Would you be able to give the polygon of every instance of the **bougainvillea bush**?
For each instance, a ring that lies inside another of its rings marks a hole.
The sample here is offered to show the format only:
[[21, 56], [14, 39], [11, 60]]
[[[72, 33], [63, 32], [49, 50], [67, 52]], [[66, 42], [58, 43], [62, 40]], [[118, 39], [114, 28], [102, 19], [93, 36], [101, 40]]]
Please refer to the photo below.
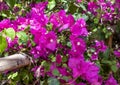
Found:
[[50, 0], [46, 1], [36, 0], [21, 0], [23, 1], [15, 0], [6, 0], [0, 2], [0, 57], [7, 56], [14, 54], [22, 52], [28, 54], [32, 58], [31, 65], [24, 68], [17, 69], [0, 75], [0, 83], [6, 83], [9, 85], [119, 85], [120, 83], [120, 0]]

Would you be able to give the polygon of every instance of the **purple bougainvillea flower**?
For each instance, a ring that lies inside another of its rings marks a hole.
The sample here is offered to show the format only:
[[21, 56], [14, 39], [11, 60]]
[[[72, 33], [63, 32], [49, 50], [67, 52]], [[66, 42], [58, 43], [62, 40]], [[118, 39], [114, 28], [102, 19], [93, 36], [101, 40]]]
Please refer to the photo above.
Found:
[[75, 21], [73, 16], [70, 14], [67, 16], [67, 20], [65, 22], [66, 25], [68, 22], [69, 26], [72, 26], [73, 25]]
[[64, 67], [57, 67], [57, 68], [60, 73], [61, 74], [63, 75], [61, 76], [69, 76], [69, 73], [68, 73], [66, 68]]
[[41, 57], [39, 55], [39, 51], [37, 50], [35, 49], [37, 48], [32, 48], [31, 52], [32, 56], [33, 54], [35, 59]]
[[79, 36], [87, 36], [88, 34], [88, 32], [86, 28], [86, 23], [84, 19], [82, 18], [78, 20], [77, 20], [75, 24], [70, 28], [70, 30], [72, 34], [72, 35]]
[[101, 17], [104, 18], [106, 20], [112, 20], [113, 18], [111, 13], [106, 13]]
[[7, 10], [9, 9], [9, 6], [4, 2], [0, 2], [0, 11]]
[[70, 13], [66, 18], [66, 20], [64, 20], [64, 24], [59, 28], [59, 32], [60, 31], [64, 30], [70, 27], [74, 24], [74, 19], [72, 15]]
[[48, 22], [48, 20], [47, 16], [38, 9], [36, 8], [32, 8], [30, 15], [31, 15], [31, 19], [36, 21], [40, 23], [41, 26], [45, 26]]
[[85, 64], [89, 66], [88, 67], [86, 73], [82, 75], [83, 79], [85, 79], [92, 84], [97, 83], [98, 82], [99, 74], [99, 67], [93, 63], [91, 62], [85, 62], [88, 64]]
[[16, 13], [20, 11], [20, 9], [18, 6], [14, 6], [13, 10], [15, 14]]
[[46, 29], [42, 28], [38, 29], [39, 30], [35, 29], [31, 29], [31, 32], [34, 36], [34, 40], [37, 46], [33, 49], [31, 51], [32, 54], [34, 54], [34, 58], [40, 58], [38, 57], [46, 58], [49, 53], [49, 51], [54, 51], [56, 49], [57, 43], [57, 38], [56, 34], [52, 31], [48, 33], [46, 33]]
[[53, 29], [59, 28], [59, 32], [60, 31], [64, 30], [68, 28], [74, 24], [74, 19], [72, 15], [70, 14], [67, 16], [65, 11], [63, 10], [58, 11], [60, 12], [54, 13], [50, 16], [50, 21], [53, 25]]
[[98, 52], [94, 52], [91, 57], [91, 60], [98, 60]]
[[92, 14], [96, 15], [97, 14], [97, 10], [98, 8], [97, 3], [93, 2], [89, 2], [88, 5], [88, 12], [89, 10]]
[[66, 21], [66, 14], [64, 10], [60, 10], [59, 12], [55, 13], [53, 13], [50, 17], [50, 21], [53, 25], [54, 28], [60, 27], [64, 22], [65, 19]]
[[57, 68], [56, 63], [54, 61], [52, 64], [51, 62], [50, 70], [52, 71]]
[[[46, 30], [45, 28], [40, 28], [38, 25], [37, 29], [33, 28], [34, 29], [31, 28], [30, 32], [31, 30], [31, 32], [34, 36], [34, 42], [37, 44], [39, 44], [40, 39], [44, 36], [45, 36]], [[35, 27], [36, 27], [36, 26], [35, 25]]]
[[69, 61], [68, 65], [72, 70], [74, 79], [75, 78], [76, 78], [80, 76], [87, 71], [88, 65], [86, 65], [86, 62], [83, 62], [85, 61], [78, 58], [70, 58]]
[[72, 57], [76, 57], [82, 59], [84, 59], [83, 53], [79, 52], [81, 51], [76, 51], [70, 50], [69, 55]]
[[29, 24], [29, 20], [27, 18], [23, 17], [18, 17], [16, 21], [18, 23], [20, 24], [18, 25], [25, 24]]
[[73, 35], [70, 36], [70, 41], [72, 45], [72, 46], [71, 50], [75, 52], [80, 52], [81, 54], [85, 52], [86, 48], [86, 45], [84, 40], [80, 38], [76, 37]]
[[[104, 13], [101, 17], [105, 20], [113, 20], [115, 9], [113, 4], [109, 1], [105, 2], [103, 1], [98, 3], [102, 4], [100, 5], [101, 7], [104, 12]], [[108, 12], [108, 10], [109, 10], [109, 11]]]
[[9, 19], [5, 19], [1, 21], [0, 24], [0, 30], [1, 32], [4, 28], [8, 28], [10, 25], [10, 20]]
[[77, 20], [75, 24], [80, 26], [82, 28], [86, 27], [86, 23], [84, 18], [81, 18]]
[[74, 79], [75, 78], [76, 78], [80, 76], [82, 78], [86, 80], [92, 84], [93, 83], [97, 82], [98, 80], [99, 67], [94, 64], [95, 63], [87, 62], [79, 58], [70, 58], [68, 64], [68, 65], [72, 70]]
[[44, 11], [48, 3], [47, 1], [45, 2], [40, 2], [36, 4], [35, 3], [35, 8], [39, 9], [40, 11]]
[[120, 49], [114, 51], [114, 55], [117, 57], [120, 57]]
[[108, 79], [105, 83], [105, 85], [118, 85], [117, 81], [114, 79], [113, 75], [110, 75]]
[[116, 64], [119, 69], [120, 67], [120, 63], [118, 61], [117, 64]]
[[44, 36], [45, 36], [46, 30], [44, 27], [42, 27], [40, 23], [35, 20], [30, 20], [30, 26], [31, 24], [30, 28], [30, 32], [34, 35], [34, 42], [37, 44], [39, 44], [39, 41], [41, 41], [40, 38]]
[[8, 44], [7, 49], [12, 48], [10, 47], [15, 47], [13, 46], [18, 44], [18, 38], [16, 37], [13, 41], [11, 38], [7, 37], [7, 42]]
[[44, 26], [48, 23], [48, 17], [45, 15], [44, 10], [46, 8], [47, 2], [43, 2], [41, 3], [42, 2], [38, 3], [34, 6], [36, 7], [33, 7], [27, 17], [30, 19], [39, 23], [39, 25]]
[[55, 32], [52, 31], [50, 32], [45, 35], [46, 43], [45, 42], [46, 48], [47, 48], [53, 51], [56, 49], [57, 41], [57, 37], [55, 33]]
[[105, 52], [107, 48], [107, 47], [104, 43], [104, 41], [100, 41], [96, 40], [95, 43], [95, 47], [98, 51]]
[[[120, 8], [120, 0], [116, 0], [116, 5], [115, 3], [114, 8]], [[120, 12], [120, 9], [118, 9], [119, 10]]]
[[29, 23], [29, 19], [28, 19], [24, 17], [18, 17], [17, 19], [12, 21], [10, 25], [13, 29], [14, 28], [15, 31], [22, 31], [28, 27]]
[[62, 58], [60, 54], [59, 53], [56, 57], [56, 63], [60, 64], [62, 62]]
[[35, 47], [31, 49], [31, 54], [34, 55], [35, 60], [37, 58], [41, 58], [46, 59], [49, 53], [49, 51], [45, 50], [47, 49], [43, 47], [38, 45], [38, 46]]

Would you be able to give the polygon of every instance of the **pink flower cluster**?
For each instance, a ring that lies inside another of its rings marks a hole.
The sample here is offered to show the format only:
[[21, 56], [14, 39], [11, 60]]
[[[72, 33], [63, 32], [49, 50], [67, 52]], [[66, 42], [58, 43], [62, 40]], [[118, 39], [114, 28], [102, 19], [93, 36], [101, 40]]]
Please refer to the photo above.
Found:
[[[103, 18], [103, 22], [105, 20], [106, 21], [110, 21], [116, 19], [120, 18], [119, 17], [119, 13], [117, 12], [120, 11], [119, 7], [120, 5], [120, 4], [119, 0], [112, 1], [108, 0], [107, 1], [105, 0], [98, 0], [96, 1], [92, 1], [88, 2], [88, 11], [89, 11], [96, 16], [100, 15], [99, 16], [102, 20]], [[117, 9], [118, 11], [116, 11]]]
[[[66, 14], [65, 10], [61, 10], [48, 16], [45, 12], [45, 9], [48, 3], [47, 2], [43, 2], [34, 5], [29, 13], [24, 17], [19, 17], [15, 20], [12, 20], [6, 19], [0, 22], [0, 31], [1, 31], [10, 27], [11, 27], [17, 32], [24, 31], [29, 25], [29, 30], [27, 33], [33, 36], [32, 37], [29, 41], [28, 39], [27, 46], [32, 49], [28, 50], [34, 58], [35, 59], [40, 59], [47, 62], [50, 62], [50, 67], [49, 71], [45, 71], [45, 66], [39, 65], [41, 66], [36, 66], [31, 70], [35, 73], [34, 76], [37, 77], [48, 75], [48, 76], [58, 78], [59, 76], [54, 75], [53, 72], [54, 69], [57, 69], [60, 74], [61, 74], [60, 77], [67, 76], [69, 76], [70, 80], [69, 78], [66, 82], [62, 79], [59, 80], [63, 83], [68, 83], [71, 85], [86, 85], [86, 83], [90, 84], [91, 85], [102, 85], [103, 81], [99, 79], [102, 78], [99, 74], [100, 70], [100, 67], [96, 65], [96, 63], [90, 60], [91, 59], [87, 60], [85, 58], [85, 53], [87, 49], [87, 46], [85, 41], [83, 37], [87, 37], [88, 35], [88, 31], [86, 25], [86, 21], [82, 18], [79, 19], [75, 21], [74, 17], [70, 14]], [[101, 16], [103, 17], [111, 20], [112, 19], [110, 15], [113, 14], [114, 11], [112, 3], [108, 2], [103, 4], [103, 0], [99, 0], [98, 2], [89, 2], [88, 5], [88, 10], [95, 14], [99, 4], [100, 5], [102, 10], [107, 11], [107, 7], [110, 7], [110, 13], [105, 14]], [[92, 60], [97, 60], [99, 52], [104, 52], [107, 48], [104, 43], [103, 41], [97, 41], [96, 39], [94, 46], [91, 47], [95, 49], [95, 54], [94, 52], [91, 56]], [[107, 83], [104, 85], [117, 85], [117, 82], [112, 75], [105, 83]], [[19, 42], [18, 41], [17, 37], [12, 41], [8, 41], [9, 45], [8, 47], [14, 47], [14, 45]], [[33, 46], [28, 42], [32, 39], [35, 44], [35, 46]], [[49, 60], [51, 54], [55, 59], [55, 61]], [[77, 79], [79, 78], [82, 80], [79, 82], [74, 82], [77, 81], [73, 79]], [[70, 43], [70, 47], [69, 48], [66, 44], [64, 45], [63, 43]], [[66, 33], [69, 32], [69, 34], [65, 36], [62, 34], [64, 31], [66, 35]], [[49, 28], [51, 27], [47, 27], [49, 24], [52, 25], [52, 29]], [[115, 51], [115, 55], [119, 56], [119, 53]], [[67, 61], [63, 61], [64, 58], [67, 58]], [[63, 39], [63, 37], [67, 37], [66, 39]], [[82, 0], [78, 0], [79, 2]], [[65, 65], [67, 66], [62, 66]]]

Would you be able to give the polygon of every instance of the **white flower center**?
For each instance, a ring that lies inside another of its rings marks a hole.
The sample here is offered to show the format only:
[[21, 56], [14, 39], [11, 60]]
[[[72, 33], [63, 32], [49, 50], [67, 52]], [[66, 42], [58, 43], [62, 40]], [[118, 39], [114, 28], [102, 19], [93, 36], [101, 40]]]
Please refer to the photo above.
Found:
[[95, 55], [98, 55], [96, 54], [98, 53], [94, 52]]
[[37, 51], [37, 54], [39, 54], [39, 51]]
[[77, 45], [80, 46], [80, 42], [77, 42]]
[[73, 51], [76, 52], [76, 50]]
[[50, 39], [50, 42], [53, 42], [53, 39]]

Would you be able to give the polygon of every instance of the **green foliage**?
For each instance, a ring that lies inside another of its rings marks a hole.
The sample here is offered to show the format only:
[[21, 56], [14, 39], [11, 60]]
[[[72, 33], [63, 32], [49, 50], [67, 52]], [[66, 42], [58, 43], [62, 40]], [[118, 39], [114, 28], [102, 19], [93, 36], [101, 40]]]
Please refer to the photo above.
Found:
[[[25, 69], [21, 69], [21, 71], [14, 72], [10, 72], [7, 76], [7, 80], [8, 79], [10, 84], [8, 85], [15, 85], [19, 84], [24, 85], [24, 84], [27, 85], [31, 83], [32, 83], [33, 79], [33, 74], [27, 70]], [[0, 76], [2, 76], [1, 74]]]
[[[62, 9], [66, 10], [67, 16], [70, 12], [72, 14], [75, 19], [76, 20], [80, 18], [84, 18], [86, 21], [87, 26], [86, 27], [90, 34], [87, 37], [86, 43], [86, 47], [88, 47], [84, 56], [85, 58], [85, 60], [90, 60], [92, 53], [96, 52], [95, 51], [95, 49], [90, 49], [88, 48], [92, 45], [94, 45], [94, 41], [92, 40], [104, 40], [106, 45], [110, 44], [108, 42], [111, 35], [115, 35], [115, 33], [120, 33], [120, 21], [115, 18], [117, 20], [111, 21], [104, 21], [104, 19], [101, 19], [102, 13], [104, 13], [104, 11], [98, 10], [97, 11], [99, 14], [97, 16], [92, 14], [91, 12], [87, 11], [88, 7], [87, 8], [88, 0], [86, 1], [82, 0], [82, 2], [78, 3], [77, 4], [76, 0], [48, 0], [48, 4], [45, 12], [49, 18], [50, 14], [54, 13]], [[114, 75], [119, 75], [119, 71], [120, 71], [119, 67], [117, 65], [117, 59], [119, 62], [119, 57], [118, 59], [113, 55], [113, 51], [116, 47], [119, 48], [119, 41], [116, 45], [116, 41], [113, 40], [112, 47], [113, 48], [108, 48], [105, 52], [101, 52], [100, 51], [98, 60], [92, 61], [93, 62], [97, 64], [100, 68], [100, 74], [102, 75], [103, 79], [107, 79], [108, 75], [111, 73], [116, 74]], [[14, 40], [16, 36], [17, 38], [18, 36], [18, 44], [21, 45], [26, 45], [30, 37], [31, 48], [37, 45], [35, 43], [33, 40], [34, 36], [28, 34], [30, 29], [29, 25], [24, 31], [14, 32], [16, 31], [12, 28], [7, 28], [0, 32], [0, 56], [4, 54], [4, 55], [8, 56], [9, 54], [8, 52], [4, 53], [3, 53], [7, 47], [8, 44], [6, 38], [8, 37], [12, 39], [10, 40]], [[39, 3], [37, 2], [47, 1], [45, 0], [4, 0], [8, 5], [10, 7], [9, 10], [6, 10], [0, 11], [0, 16], [1, 20], [5, 18], [10, 18], [8, 19], [13, 20], [20, 16], [22, 17], [27, 14], [30, 10], [30, 8], [29, 6], [31, 2], [34, 3], [32, 2]], [[22, 85], [28, 85], [35, 80], [38, 80], [36, 79], [34, 78], [32, 72], [29, 70], [25, 68], [24, 68], [19, 71], [14, 73], [15, 72], [11, 72], [7, 74], [7, 79], [10, 80], [10, 85], [16, 85], [20, 83]], [[57, 68], [54, 68], [51, 72], [56, 78], [48, 78], [48, 76], [43, 78], [39, 77], [41, 78], [37, 79], [40, 81], [40, 85], [60, 85], [60, 83], [58, 79], [57, 78], [62, 77], [60, 78], [66, 81], [70, 80], [69, 76], [61, 76]], [[45, 72], [49, 72], [50, 70], [50, 68], [53, 62], [56, 63], [56, 56], [54, 52], [48, 56], [48, 60], [46, 61], [41, 59], [41, 58], [35, 60], [35, 64], [36, 66], [40, 65], [45, 68], [44, 69]], [[66, 44], [67, 46], [65, 47], [71, 49], [71, 44], [67, 36], [67, 32], [62, 31], [60, 34], [61, 36], [57, 37], [60, 39], [58, 39], [59, 43], [65, 46]], [[56, 64], [57, 66], [61, 66], [67, 68], [68, 70], [68, 61], [69, 57], [67, 53], [66, 55], [62, 56], [62, 64]], [[53, 27], [54, 26], [50, 23], [49, 22], [46, 26], [46, 27], [48, 31], [52, 31]], [[14, 7], [17, 7], [15, 6], [19, 7], [19, 11], [18, 12], [14, 12]], [[5, 74], [1, 75], [0, 76], [0, 80], [1, 80], [5, 79]], [[60, 54], [63, 54], [63, 50], [60, 50]], [[119, 80], [119, 76], [115, 78], [118, 80]], [[115, 28], [111, 26], [115, 24]], [[112, 0], [113, 4], [115, 1], [116, 0]], [[63, 42], [66, 40], [68, 40], [68, 42]], [[108, 27], [111, 27], [111, 29], [106, 28]], [[98, 0], [92, 0], [96, 2]], [[59, 48], [58, 50], [55, 52], [59, 52]], [[23, 15], [23, 11], [25, 12]], [[116, 38], [119, 39], [119, 37]]]
[[12, 28], [7, 28], [9, 29], [5, 29], [5, 35], [13, 40], [14, 40], [15, 36], [15, 30]]
[[7, 47], [7, 43], [6, 38], [1, 35], [0, 36], [0, 55]]
[[72, 14], [74, 14], [76, 12], [77, 8], [74, 4], [75, 3], [70, 3], [69, 6], [68, 12]]
[[8, 79], [14, 79], [18, 76], [18, 72], [14, 72], [16, 73], [11, 73], [8, 77]]
[[59, 76], [59, 71], [56, 69], [55, 68], [52, 72], [53, 75], [55, 76]]
[[56, 6], [56, 1], [54, 0], [48, 0], [48, 9], [51, 10]]
[[59, 83], [58, 79], [54, 78], [49, 78], [48, 81], [48, 85], [60, 85], [60, 81]]
[[99, 19], [97, 18], [95, 18], [94, 21], [95, 24], [98, 24], [99, 23]]
[[111, 66], [111, 70], [115, 73], [117, 72], [118, 68], [116, 64], [114, 64]]
[[43, 61], [41, 62], [41, 66], [45, 67], [45, 70], [46, 72], [50, 70], [50, 66], [51, 64], [49, 62]]
[[12, 9], [14, 7], [16, 0], [6, 0], [6, 2]]
[[16, 34], [19, 39], [19, 44], [25, 44], [28, 40], [28, 34], [27, 36], [26, 32], [22, 31], [18, 32]]

